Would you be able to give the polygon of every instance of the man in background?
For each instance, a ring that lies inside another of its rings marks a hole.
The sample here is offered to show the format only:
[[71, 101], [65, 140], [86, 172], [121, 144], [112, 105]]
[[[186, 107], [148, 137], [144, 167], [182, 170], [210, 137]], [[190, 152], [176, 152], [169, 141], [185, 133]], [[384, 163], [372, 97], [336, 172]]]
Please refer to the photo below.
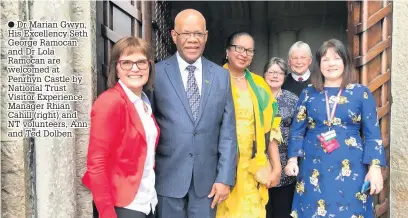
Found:
[[288, 76], [284, 83], [282, 87], [284, 89], [292, 92], [299, 96], [302, 90], [308, 86], [311, 82], [311, 73], [309, 69], [312, 62], [312, 55], [311, 50], [308, 44], [301, 41], [298, 41], [292, 45], [289, 51], [288, 56], [288, 64], [291, 70], [291, 75]]

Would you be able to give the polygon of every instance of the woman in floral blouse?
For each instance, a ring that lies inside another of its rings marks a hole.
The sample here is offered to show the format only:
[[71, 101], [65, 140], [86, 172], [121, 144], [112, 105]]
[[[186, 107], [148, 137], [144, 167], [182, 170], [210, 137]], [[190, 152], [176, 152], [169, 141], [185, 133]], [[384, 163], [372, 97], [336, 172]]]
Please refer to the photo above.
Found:
[[[264, 68], [264, 78], [270, 88], [278, 103], [279, 112], [278, 112], [281, 117], [280, 127], [283, 140], [279, 147], [279, 151], [282, 169], [286, 166], [287, 160], [288, 140], [290, 127], [298, 98], [294, 93], [281, 88], [287, 75], [287, 65], [283, 59], [275, 57], [267, 62]], [[295, 187], [296, 177], [289, 177], [282, 171], [279, 184], [275, 187], [269, 189], [269, 201], [266, 207], [267, 214], [266, 218], [286, 218], [290, 217], [291, 209]]]
[[[286, 175], [297, 175], [296, 192], [294, 198], [291, 215], [295, 218], [316, 218], [325, 217], [358, 218], [374, 218], [374, 209], [371, 195], [379, 193], [383, 187], [383, 180], [380, 169], [386, 165], [384, 149], [381, 138], [375, 100], [367, 87], [359, 84], [353, 84], [353, 67], [350, 55], [343, 43], [333, 38], [323, 43], [316, 53], [315, 59], [318, 66], [312, 76], [312, 84], [301, 93], [296, 109], [296, 116], [293, 121], [290, 134], [288, 154], [289, 160], [285, 170]], [[370, 182], [370, 191], [361, 192], [361, 187], [366, 180]], [[298, 157], [303, 161], [298, 165], [297, 161]], [[360, 129], [364, 136], [364, 141], [360, 135]]]

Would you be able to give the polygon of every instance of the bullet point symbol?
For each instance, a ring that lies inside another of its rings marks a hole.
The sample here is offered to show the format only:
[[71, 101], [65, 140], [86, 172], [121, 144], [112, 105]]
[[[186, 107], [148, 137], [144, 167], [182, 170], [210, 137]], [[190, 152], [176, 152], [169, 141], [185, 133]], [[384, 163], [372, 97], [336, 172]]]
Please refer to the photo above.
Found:
[[14, 22], [13, 21], [9, 21], [8, 25], [10, 28], [14, 27]]

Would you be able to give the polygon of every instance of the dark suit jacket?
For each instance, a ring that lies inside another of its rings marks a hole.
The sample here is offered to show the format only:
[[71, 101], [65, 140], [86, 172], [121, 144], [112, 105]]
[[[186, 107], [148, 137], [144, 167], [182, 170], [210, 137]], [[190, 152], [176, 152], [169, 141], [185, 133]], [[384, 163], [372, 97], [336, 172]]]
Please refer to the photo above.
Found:
[[228, 71], [202, 57], [202, 86], [199, 115], [196, 122], [194, 122], [179, 68], [176, 55], [173, 56], [155, 65], [156, 72], [154, 88], [155, 116], [160, 127], [161, 134], [156, 154], [156, 189], [159, 195], [176, 198], [184, 197], [188, 192], [193, 176], [195, 191], [198, 197], [207, 196], [215, 182], [232, 186], [235, 184], [237, 144], [234, 108], [230, 85], [230, 75]]

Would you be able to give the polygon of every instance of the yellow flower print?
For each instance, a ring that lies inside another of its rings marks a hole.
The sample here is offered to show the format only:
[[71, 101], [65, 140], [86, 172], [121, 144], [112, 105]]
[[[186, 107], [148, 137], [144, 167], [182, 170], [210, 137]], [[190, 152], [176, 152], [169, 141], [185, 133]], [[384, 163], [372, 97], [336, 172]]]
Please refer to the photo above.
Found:
[[335, 179], [338, 180], [340, 180], [344, 182], [344, 177], [350, 177], [351, 173], [350, 161], [348, 159], [344, 159], [341, 164], [342, 164], [342, 168], [340, 173], [339, 174]]
[[352, 118], [353, 123], [360, 123], [361, 121], [361, 115], [360, 114], [357, 116]]
[[361, 114], [357, 115], [353, 112], [350, 110], [348, 110], [349, 116], [351, 119], [353, 123], [357, 124], [361, 122]]
[[354, 215], [350, 218], [364, 218], [364, 216], [362, 215]]
[[318, 178], [320, 174], [318, 171], [319, 170], [313, 169], [312, 176], [312, 178]]
[[338, 104], [343, 104], [348, 103], [348, 101], [347, 97], [343, 96], [340, 96], [339, 99]]
[[365, 193], [363, 193], [357, 192], [355, 196], [357, 196], [355, 197], [363, 203], [363, 209], [366, 209], [366, 204], [368, 197], [369, 196]]
[[342, 175], [345, 176], [350, 176], [351, 172], [350, 165], [350, 161], [348, 159], [344, 159], [342, 162], [343, 167], [342, 168]]
[[364, 99], [368, 99], [368, 93], [366, 92], [364, 92]]
[[353, 89], [355, 85], [354, 84], [350, 84], [346, 86], [346, 89]]
[[302, 105], [302, 106], [299, 107], [299, 111], [297, 115], [297, 122], [299, 122], [305, 120], [306, 116], [306, 107]]
[[337, 96], [330, 96], [329, 99], [329, 104], [332, 105], [336, 102], [338, 101]]
[[317, 169], [313, 169], [311, 177], [308, 178], [310, 178], [310, 182], [314, 187], [314, 191], [318, 191], [320, 194], [321, 192], [318, 182], [319, 182], [319, 176], [320, 174], [318, 170]]
[[[342, 125], [341, 120], [342, 119], [338, 118], [334, 117], [332, 121], [332, 125], [340, 125], [341, 126]], [[329, 122], [326, 120], [324, 120], [323, 123], [324, 125], [328, 126]]]
[[325, 201], [322, 199], [321, 199], [316, 203], [318, 204], [317, 215], [322, 216], [324, 217], [326, 214], [327, 213], [326, 208]]
[[290, 215], [291, 216], [294, 218], [298, 218], [298, 214], [297, 211], [293, 210]]
[[316, 122], [312, 119], [314, 118], [308, 117], [309, 130], [310, 129], [314, 129], [316, 125]]
[[373, 159], [371, 165], [380, 165], [380, 160], [378, 159]]
[[305, 185], [304, 181], [298, 181], [296, 184], [296, 192], [301, 195], [305, 192]]
[[349, 146], [353, 146], [356, 145], [356, 139], [354, 137], [350, 137], [350, 138], [345, 140], [345, 144]]
[[360, 149], [358, 150], [363, 150], [361, 144], [357, 143], [357, 142], [356, 138], [355, 138], [351, 136], [349, 136], [351, 137], [347, 139], [346, 137], [345, 142], [345, 144], [350, 147]]
[[341, 125], [341, 119], [336, 117], [334, 117], [332, 123], [334, 125]]

